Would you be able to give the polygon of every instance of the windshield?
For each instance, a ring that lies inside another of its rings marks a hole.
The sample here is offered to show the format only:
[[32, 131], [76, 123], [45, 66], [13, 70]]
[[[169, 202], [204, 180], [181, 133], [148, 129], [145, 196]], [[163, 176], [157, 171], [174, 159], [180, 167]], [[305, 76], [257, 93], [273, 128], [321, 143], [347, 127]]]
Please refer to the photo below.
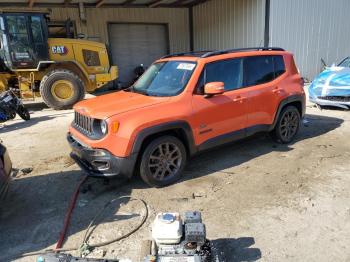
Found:
[[153, 64], [148, 69], [135, 84], [132, 88], [135, 92], [137, 92], [152, 96], [174, 96], [179, 94], [183, 91], [189, 80], [196, 66], [196, 63], [192, 62], [170, 61], [165, 62], [161, 62]]
[[350, 67], [350, 57], [348, 57], [344, 59], [338, 66], [341, 67]]

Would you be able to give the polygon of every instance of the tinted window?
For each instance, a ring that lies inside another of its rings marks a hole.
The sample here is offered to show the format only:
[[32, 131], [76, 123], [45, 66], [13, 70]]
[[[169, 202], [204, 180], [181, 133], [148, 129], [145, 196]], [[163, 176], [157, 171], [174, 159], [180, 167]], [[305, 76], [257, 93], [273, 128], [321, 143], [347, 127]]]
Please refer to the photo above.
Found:
[[7, 20], [8, 32], [9, 40], [9, 44], [12, 50], [11, 54], [13, 61], [26, 61], [31, 58], [31, 53], [33, 53], [33, 49], [32, 51], [29, 44], [29, 39], [26, 25], [27, 25], [25, 16], [13, 15], [6, 16]]
[[43, 36], [42, 32], [43, 32], [41, 25], [41, 18], [38, 16], [31, 16], [31, 26], [33, 37], [34, 42], [43, 42]]
[[207, 64], [205, 71], [205, 83], [216, 82], [223, 82], [226, 90], [230, 90], [237, 89], [242, 87], [243, 79], [242, 68], [243, 62], [242, 64], [243, 59], [233, 59], [229, 60], [226, 60], [218, 62]]
[[252, 86], [261, 84], [266, 83], [273, 80], [274, 78], [274, 72], [273, 57], [271, 56], [257, 56], [255, 57], [249, 57], [245, 58], [245, 74], [246, 86]]
[[205, 72], [205, 70], [203, 70], [197, 82], [196, 87], [196, 93], [199, 94], [204, 94], [205, 76], [204, 78]]
[[279, 77], [281, 75], [285, 72], [285, 66], [283, 58], [283, 56], [273, 56], [274, 64], [275, 78]]

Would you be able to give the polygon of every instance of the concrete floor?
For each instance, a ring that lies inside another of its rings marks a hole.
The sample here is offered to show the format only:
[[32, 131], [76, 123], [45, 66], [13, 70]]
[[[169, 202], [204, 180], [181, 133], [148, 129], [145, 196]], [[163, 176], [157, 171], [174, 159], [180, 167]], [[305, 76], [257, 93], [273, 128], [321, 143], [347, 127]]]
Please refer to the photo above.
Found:
[[[95, 257], [105, 253], [105, 258], [130, 258], [136, 261], [141, 240], [149, 237], [149, 225], [158, 211], [173, 211], [200, 210], [207, 227], [207, 234], [226, 261], [350, 261], [350, 121], [350, 112], [337, 110], [319, 110], [308, 104], [306, 119], [296, 142], [290, 145], [275, 144], [264, 134], [196, 156], [187, 166], [184, 178], [176, 184], [162, 189], [148, 188], [138, 177], [127, 183], [112, 179], [108, 185], [97, 179], [89, 179], [74, 211], [72, 221], [64, 247], [78, 246], [88, 223], [105, 202], [120, 195], [130, 195], [144, 199], [150, 207], [150, 216], [145, 226], [135, 234], [124, 240], [96, 250]], [[0, 136], [9, 150], [15, 169], [30, 167], [34, 170], [25, 176], [20, 171], [12, 181], [8, 198], [0, 205], [0, 261], [35, 261], [35, 257], [20, 258], [22, 254], [54, 247], [59, 235], [70, 198], [83, 174], [69, 157], [69, 148], [65, 138], [68, 126], [74, 117], [71, 110], [62, 111], [44, 110], [32, 111], [32, 120], [27, 122], [17, 119], [8, 122], [0, 131]], [[124, 202], [122, 206], [116, 202], [107, 209], [101, 222], [94, 232], [90, 242], [94, 243], [123, 234], [140, 221], [142, 207], [138, 202]], [[199, 196], [193, 200], [192, 194]]]

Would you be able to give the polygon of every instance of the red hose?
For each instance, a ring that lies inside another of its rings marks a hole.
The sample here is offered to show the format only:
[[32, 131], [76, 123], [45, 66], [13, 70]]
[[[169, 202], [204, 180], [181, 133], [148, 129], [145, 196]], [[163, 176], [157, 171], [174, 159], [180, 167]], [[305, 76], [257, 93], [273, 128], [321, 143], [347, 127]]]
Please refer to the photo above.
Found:
[[84, 176], [79, 183], [70, 202], [69, 207], [65, 216], [64, 225], [59, 237], [59, 239], [56, 245], [56, 248], [54, 249], [58, 249], [62, 248], [63, 242], [65, 238], [66, 233], [69, 226], [70, 219], [78, 197], [80, 190], [81, 185], [85, 182], [88, 176]]

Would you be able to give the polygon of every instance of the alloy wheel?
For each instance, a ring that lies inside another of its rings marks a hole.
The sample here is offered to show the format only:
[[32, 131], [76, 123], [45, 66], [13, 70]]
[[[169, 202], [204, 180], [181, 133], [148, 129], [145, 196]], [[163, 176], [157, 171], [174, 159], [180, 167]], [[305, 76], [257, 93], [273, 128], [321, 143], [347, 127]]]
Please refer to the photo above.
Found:
[[149, 158], [148, 166], [151, 174], [154, 179], [160, 181], [171, 178], [176, 175], [181, 166], [182, 158], [181, 152], [178, 146], [173, 143], [164, 143], [160, 144], [154, 149]]
[[286, 111], [281, 120], [280, 131], [281, 136], [287, 141], [289, 141], [296, 133], [298, 129], [299, 122], [299, 118], [297, 112], [293, 111]]

